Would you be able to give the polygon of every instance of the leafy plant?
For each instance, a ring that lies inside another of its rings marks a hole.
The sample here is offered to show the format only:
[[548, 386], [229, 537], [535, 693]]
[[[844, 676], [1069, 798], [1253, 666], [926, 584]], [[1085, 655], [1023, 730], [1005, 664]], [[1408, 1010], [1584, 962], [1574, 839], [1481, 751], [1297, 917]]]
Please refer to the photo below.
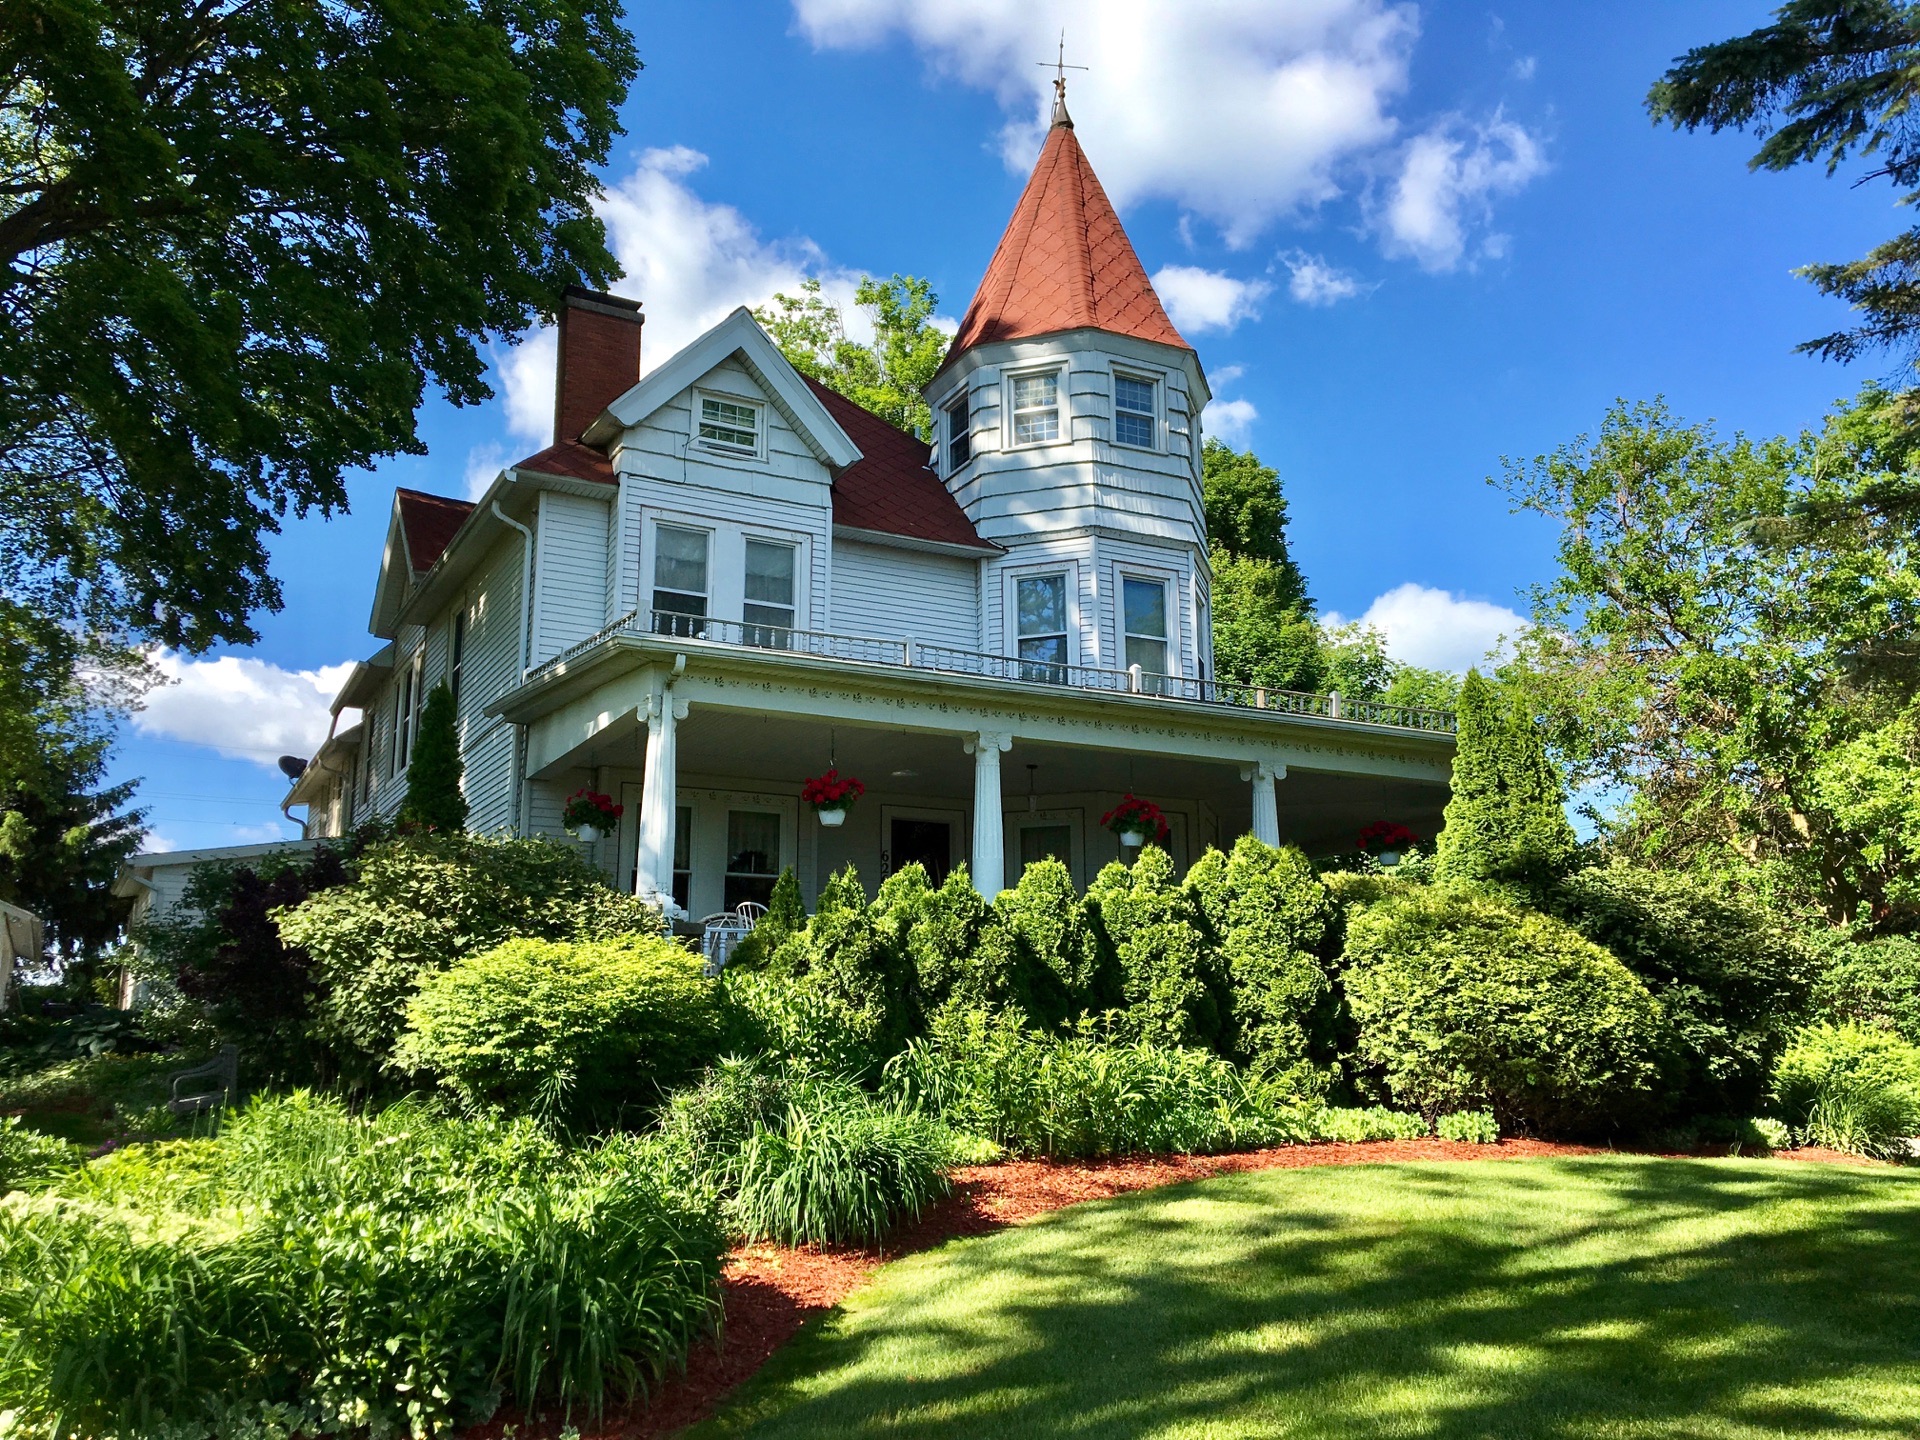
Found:
[[1801, 1031], [1780, 1058], [1774, 1077], [1774, 1094], [1781, 1116], [1812, 1142], [1868, 1156], [1893, 1157], [1906, 1154], [1906, 1139], [1920, 1134], [1920, 1049], [1892, 1033], [1851, 1024], [1813, 1026]]
[[1455, 1112], [1439, 1116], [1434, 1130], [1439, 1139], [1464, 1143], [1491, 1145], [1497, 1143], [1500, 1134], [1498, 1123], [1490, 1111]]
[[26, 1128], [19, 1116], [0, 1116], [0, 1196], [11, 1190], [28, 1189], [52, 1180], [79, 1164], [84, 1153], [79, 1147], [67, 1141]]
[[1130, 868], [1118, 863], [1105, 866], [1086, 895], [1088, 926], [1103, 968], [1110, 966], [1120, 978], [1125, 1006], [1124, 1023], [1145, 1038], [1171, 1045], [1201, 1045], [1223, 1053], [1231, 1047], [1232, 1001], [1221, 956], [1206, 944], [1192, 898], [1175, 880], [1171, 859], [1159, 846], [1148, 846]]
[[792, 1244], [867, 1241], [877, 1238], [902, 1215], [913, 1217], [947, 1192], [951, 1145], [944, 1129], [918, 1114], [881, 1108], [861, 1094], [857, 1101], [815, 1106], [793, 1103], [776, 1124], [758, 1126], [749, 1136], [740, 1154], [737, 1187], [726, 1212], [742, 1234]]
[[501, 1105], [511, 1114], [542, 1114], [574, 1124], [610, 1124], [626, 1111], [656, 1105], [662, 1091], [693, 1074], [716, 1055], [730, 1030], [720, 988], [703, 975], [700, 959], [676, 942], [652, 936], [587, 942], [514, 940], [428, 975], [407, 1005], [408, 1028], [395, 1053], [399, 1065], [431, 1072], [469, 1106]]
[[1911, 1043], [1920, 1044], [1920, 937], [1906, 935], [1861, 942], [1831, 938], [1824, 947], [1824, 965], [1814, 987], [1815, 1008], [1825, 1018], [1890, 1029]]

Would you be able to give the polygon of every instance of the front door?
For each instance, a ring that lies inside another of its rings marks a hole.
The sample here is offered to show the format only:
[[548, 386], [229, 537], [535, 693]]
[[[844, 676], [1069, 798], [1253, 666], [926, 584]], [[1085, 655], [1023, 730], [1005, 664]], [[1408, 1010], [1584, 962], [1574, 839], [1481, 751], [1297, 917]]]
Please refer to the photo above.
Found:
[[890, 856], [892, 870], [897, 871], [916, 862], [923, 866], [932, 885], [937, 887], [944, 882], [951, 868], [951, 822], [895, 816], [891, 819]]

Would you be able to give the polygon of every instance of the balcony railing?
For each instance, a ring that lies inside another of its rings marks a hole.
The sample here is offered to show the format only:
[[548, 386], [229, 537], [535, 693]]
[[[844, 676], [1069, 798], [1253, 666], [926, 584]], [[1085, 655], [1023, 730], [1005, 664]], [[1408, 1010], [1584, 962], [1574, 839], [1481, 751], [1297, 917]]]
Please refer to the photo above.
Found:
[[1147, 672], [1136, 667], [1121, 670], [1029, 660], [945, 646], [906, 638], [862, 637], [654, 610], [632, 613], [534, 669], [527, 678], [534, 680], [616, 635], [646, 635], [872, 665], [1084, 691], [1153, 696], [1169, 701], [1275, 712], [1428, 733], [1454, 734], [1454, 713], [1342, 697], [1248, 686]]

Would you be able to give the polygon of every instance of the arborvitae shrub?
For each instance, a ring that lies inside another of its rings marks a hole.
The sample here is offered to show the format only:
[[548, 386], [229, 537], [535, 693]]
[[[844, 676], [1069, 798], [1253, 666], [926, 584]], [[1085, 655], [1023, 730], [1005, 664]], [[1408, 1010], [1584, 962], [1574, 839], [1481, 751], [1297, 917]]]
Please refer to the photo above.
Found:
[[689, 1078], [716, 1056], [729, 1032], [720, 989], [703, 975], [701, 959], [668, 938], [647, 936], [581, 943], [516, 939], [428, 976], [407, 1006], [408, 1029], [397, 1052], [406, 1067], [428, 1071], [471, 1107], [499, 1105], [510, 1115], [533, 1114], [584, 1127], [633, 1120], [659, 1103], [665, 1089]]
[[445, 682], [434, 685], [422, 710], [407, 770], [407, 792], [397, 813], [398, 821], [450, 834], [464, 829], [469, 808], [462, 792], [462, 772], [457, 725], [457, 703]]
[[1187, 889], [1225, 963], [1231, 986], [1235, 1052], [1274, 1073], [1301, 1070], [1315, 1060], [1330, 1061], [1334, 1021], [1332, 983], [1321, 958], [1333, 918], [1332, 897], [1303, 854], [1294, 848], [1275, 849], [1247, 835], [1237, 842], [1229, 858], [1212, 849], [1188, 872]]
[[1487, 1107], [1506, 1131], [1560, 1135], [1598, 1134], [1635, 1124], [1654, 1107], [1661, 1057], [1671, 1042], [1662, 1009], [1640, 980], [1614, 957], [1552, 917], [1458, 891], [1409, 887], [1349, 913], [1342, 970], [1346, 998], [1358, 1027], [1357, 1060], [1377, 1073], [1398, 1103], [1430, 1116]]
[[807, 917], [798, 880], [792, 866], [783, 869], [772, 890], [765, 915], [761, 917], [749, 934], [736, 944], [728, 958], [728, 966], [752, 969], [764, 966], [787, 938], [805, 926]]
[[1757, 905], [1735, 896], [1717, 894], [1691, 877], [1616, 864], [1577, 870], [1552, 887], [1545, 898], [1552, 911], [1606, 949], [1642, 979], [1664, 1006], [1674, 1039], [1671, 1073], [1664, 1087], [1669, 1111], [1686, 1118], [1706, 1115], [1748, 1118], [1761, 1109], [1774, 1063], [1807, 1012], [1814, 961], [1806, 944], [1774, 923]]
[[[913, 1033], [923, 1031], [925, 1014], [957, 993], [973, 996], [997, 995], [1005, 985], [998, 954], [987, 942], [989, 911], [964, 866], [953, 869], [937, 889], [929, 887], [923, 869], [916, 864], [907, 866], [884, 884], [879, 901], [886, 903], [891, 935], [913, 968], [915, 992], [920, 1006]], [[889, 888], [898, 884], [897, 898], [889, 895]]]
[[1026, 866], [1015, 887], [1003, 891], [994, 903], [992, 939], [1008, 953], [1007, 968], [1014, 977], [1009, 998], [1037, 1025], [1052, 1030], [1080, 1013], [1101, 1013], [1124, 1003], [1115, 964], [1102, 965], [1102, 950], [1094, 942], [1087, 923], [1086, 908], [1066, 865], [1051, 857]]
[[[773, 1023], [789, 1053], [804, 1060], [818, 1053], [868, 1056], [863, 1068], [902, 1047], [915, 1028], [918, 1006], [910, 964], [878, 920], [887, 912], [869, 902], [853, 866], [830, 877], [806, 926], [781, 944], [765, 974], [772, 988], [741, 984], [742, 1002]], [[863, 1043], [849, 1051], [848, 1037], [807, 1033], [812, 1024], [848, 1027]], [[913, 881], [903, 879], [889, 898], [889, 909], [903, 903]]]
[[1124, 1022], [1133, 1034], [1161, 1043], [1204, 1046], [1218, 1052], [1228, 1047], [1231, 1034], [1231, 1001], [1218, 953], [1205, 944], [1193, 900], [1175, 879], [1171, 859], [1158, 845], [1147, 845], [1131, 868], [1116, 862], [1104, 868], [1087, 894], [1088, 921], [1095, 941], [1120, 978], [1125, 1003]]
[[1436, 850], [1436, 875], [1442, 883], [1516, 886], [1536, 892], [1562, 872], [1575, 847], [1575, 837], [1565, 817], [1563, 785], [1546, 755], [1541, 737], [1517, 696], [1511, 697], [1473, 671], [1468, 671], [1456, 709], [1458, 729], [1449, 800]]

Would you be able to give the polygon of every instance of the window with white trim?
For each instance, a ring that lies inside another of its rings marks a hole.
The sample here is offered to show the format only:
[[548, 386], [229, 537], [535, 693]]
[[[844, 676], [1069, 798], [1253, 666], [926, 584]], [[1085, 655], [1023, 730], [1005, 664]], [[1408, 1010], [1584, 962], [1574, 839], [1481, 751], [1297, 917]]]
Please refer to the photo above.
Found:
[[1129, 576], [1122, 579], [1122, 589], [1125, 663], [1130, 668], [1136, 665], [1149, 675], [1165, 675], [1168, 671], [1168, 622], [1167, 587], [1164, 581]]
[[1057, 441], [1060, 437], [1059, 373], [1055, 372], [1014, 376], [1011, 382], [1011, 398], [1013, 442], [1016, 446]]
[[944, 410], [947, 440], [947, 466], [950, 474], [965, 466], [971, 459], [971, 438], [970, 397], [964, 387], [959, 395]]
[[1068, 658], [1067, 578], [1064, 573], [1018, 577], [1015, 584], [1017, 645], [1022, 679], [1047, 683], [1065, 683]]
[[704, 620], [708, 613], [710, 536], [704, 531], [662, 524], [655, 529], [655, 575], [652, 602], [655, 632], [699, 639], [705, 632]]
[[796, 545], [749, 538], [745, 543], [745, 568], [743, 618], [746, 643], [774, 648], [787, 648], [796, 617]]
[[467, 612], [464, 605], [453, 617], [450, 645], [449, 672], [448, 676], [450, 692], [457, 708], [461, 698], [467, 630]]
[[781, 867], [781, 815], [754, 810], [729, 810], [727, 814], [727, 847], [723, 886], [723, 909], [735, 910], [743, 901], [766, 905]]
[[423, 669], [424, 653], [417, 653], [399, 681], [396, 697], [395, 725], [393, 738], [391, 774], [398, 774], [408, 767], [415, 734]]
[[758, 452], [760, 433], [760, 408], [752, 403], [701, 394], [699, 398], [699, 439], [704, 446], [731, 452], [751, 454]]
[[1117, 373], [1114, 377], [1114, 439], [1119, 444], [1150, 449], [1156, 447], [1157, 407], [1156, 385], [1153, 381]]

